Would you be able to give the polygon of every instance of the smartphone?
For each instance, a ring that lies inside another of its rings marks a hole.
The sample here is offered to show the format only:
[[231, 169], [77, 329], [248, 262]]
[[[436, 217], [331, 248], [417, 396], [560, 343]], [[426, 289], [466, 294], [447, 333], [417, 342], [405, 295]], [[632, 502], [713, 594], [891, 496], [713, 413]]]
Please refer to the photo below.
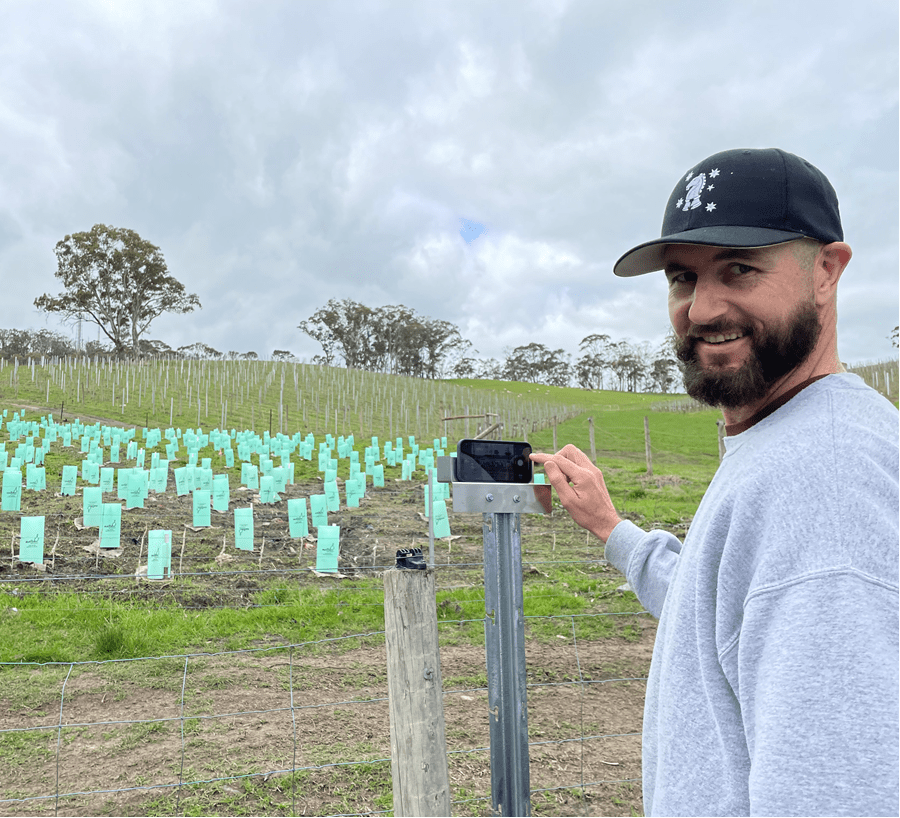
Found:
[[529, 457], [532, 450], [529, 444], [523, 442], [465, 439], [457, 442], [456, 475], [458, 482], [531, 483], [533, 474], [533, 464]]

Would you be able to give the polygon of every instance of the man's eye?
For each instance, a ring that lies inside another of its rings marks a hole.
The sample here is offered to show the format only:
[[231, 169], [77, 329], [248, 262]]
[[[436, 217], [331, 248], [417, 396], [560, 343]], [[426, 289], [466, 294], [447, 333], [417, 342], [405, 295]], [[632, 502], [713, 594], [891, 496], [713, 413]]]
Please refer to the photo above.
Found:
[[683, 272], [669, 276], [669, 286], [694, 282], [696, 279], [696, 274], [691, 272]]
[[753, 271], [754, 268], [749, 265], [736, 263], [729, 266], [729, 270], [732, 274], [739, 275], [745, 275]]

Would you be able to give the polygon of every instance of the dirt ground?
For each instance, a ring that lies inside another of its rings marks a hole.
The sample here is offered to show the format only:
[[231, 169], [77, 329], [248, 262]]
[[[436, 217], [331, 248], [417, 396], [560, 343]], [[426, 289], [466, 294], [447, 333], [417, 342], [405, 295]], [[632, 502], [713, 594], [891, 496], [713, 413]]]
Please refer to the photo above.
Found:
[[[321, 480], [300, 481], [288, 487], [276, 504], [259, 504], [259, 494], [233, 485], [228, 512], [211, 511], [211, 527], [193, 528], [191, 495], [177, 496], [171, 475], [166, 494], [150, 493], [142, 508], [123, 509], [119, 549], [92, 549], [98, 538], [98, 528], [80, 528], [84, 508], [81, 487], [74, 497], [22, 489], [21, 515], [38, 514], [45, 516], [45, 575], [53, 580], [54, 587], [72, 590], [97, 587], [96, 577], [134, 577], [139, 568], [147, 564], [147, 531], [155, 528], [172, 530], [172, 574], [185, 575], [215, 571], [222, 573], [261, 570], [306, 570], [315, 566], [315, 529], [310, 525], [311, 536], [302, 541], [290, 537], [286, 500], [306, 497], [323, 492]], [[329, 524], [341, 527], [340, 566], [342, 573], [353, 573], [355, 568], [380, 567], [390, 549], [428, 542], [421, 482], [391, 481], [383, 489], [370, 487], [359, 508], [341, 507], [341, 511], [329, 513]], [[34, 569], [17, 561], [10, 540], [18, 534], [18, 515], [0, 516], [0, 541], [11, 544], [5, 559], [0, 556], [0, 579], [19, 577], [31, 584], [41, 581]], [[254, 511], [254, 552], [239, 551], [234, 546], [234, 509], [252, 506]], [[104, 503], [117, 502], [114, 493], [106, 493]], [[220, 593], [223, 587], [217, 578], [215, 589]], [[461, 516], [456, 524], [465, 526], [466, 520]], [[219, 605], [225, 601], [217, 592]]]
[[[233, 485], [228, 512], [211, 511], [211, 527], [193, 528], [191, 495], [177, 496], [171, 471], [167, 493], [150, 493], [142, 508], [123, 509], [119, 549], [99, 549], [97, 528], [82, 528], [83, 499], [81, 486], [74, 497], [22, 489], [21, 512], [0, 514], [0, 540], [7, 552], [0, 551], [0, 589], [28, 593], [67, 591], [103, 596], [127, 593], [129, 600], [154, 600], [191, 609], [251, 605], [250, 597], [273, 575], [311, 578], [316, 565], [316, 529], [309, 523], [310, 535], [302, 539], [290, 537], [286, 501], [323, 493], [322, 480], [303, 480], [288, 486], [275, 504], [260, 504], [258, 493]], [[346, 578], [372, 576], [394, 566], [397, 549], [419, 547], [428, 555], [428, 524], [424, 514], [424, 481], [405, 481], [386, 477], [384, 488], [369, 487], [358, 508], [349, 508], [344, 504], [342, 479], [338, 479], [342, 503], [338, 512], [329, 512], [328, 523], [340, 527], [339, 573]], [[602, 546], [579, 529], [563, 510], [558, 509], [551, 515], [522, 515], [522, 566], [548, 559], [588, 560], [593, 566], [602, 556]], [[482, 582], [483, 536], [481, 515], [455, 513], [447, 502], [452, 538], [435, 541], [435, 562], [444, 569], [437, 583]], [[18, 560], [19, 514], [45, 516], [44, 567], [40, 570]], [[147, 533], [155, 528], [172, 530], [172, 582], [146, 580]], [[254, 551], [235, 549], [234, 509], [253, 506]], [[116, 502], [115, 493], [106, 493], [103, 502]]]
[[[186, 675], [177, 659], [166, 674], [155, 668], [122, 677], [96, 665], [75, 671], [66, 685], [62, 732], [54, 729], [30, 733], [21, 764], [6, 764], [3, 777], [6, 796], [56, 793], [82, 792], [156, 786], [164, 789], [123, 792], [0, 805], [4, 815], [277, 814], [317, 815], [378, 811], [375, 795], [391, 790], [390, 763], [366, 765], [359, 761], [391, 758], [384, 648], [363, 648], [339, 655], [259, 652], [189, 660]], [[635, 643], [617, 639], [577, 645], [562, 639], [559, 645], [527, 645], [531, 788], [535, 815], [640, 815], [640, 729], [646, 673], [652, 647], [653, 627], [648, 620], [645, 637]], [[484, 652], [478, 647], [452, 646], [441, 650], [446, 732], [455, 815], [491, 815], [487, 691], [458, 682], [484, 673]], [[5, 730], [57, 724], [60, 706], [58, 688], [34, 709], [1, 705]], [[266, 780], [266, 799], [240, 779], [178, 791], [167, 785], [296, 768], [305, 772], [295, 778], [277, 772]], [[345, 793], [349, 772], [368, 766], [362, 786]], [[582, 681], [570, 681], [579, 665]], [[182, 681], [185, 685], [184, 714], [181, 710]], [[229, 793], [237, 797], [228, 810]], [[356, 761], [348, 767], [328, 766]]]

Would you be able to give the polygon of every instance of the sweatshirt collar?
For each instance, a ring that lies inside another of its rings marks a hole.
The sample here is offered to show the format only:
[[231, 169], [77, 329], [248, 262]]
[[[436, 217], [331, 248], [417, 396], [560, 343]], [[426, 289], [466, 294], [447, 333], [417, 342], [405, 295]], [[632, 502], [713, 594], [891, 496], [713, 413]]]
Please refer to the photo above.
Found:
[[725, 432], [727, 436], [734, 436], [747, 430], [783, 406], [805, 388], [816, 381], [826, 377], [832, 373], [825, 373], [811, 378], [797, 385], [770, 403], [766, 405], [758, 412], [746, 420], [732, 425], [726, 425]]

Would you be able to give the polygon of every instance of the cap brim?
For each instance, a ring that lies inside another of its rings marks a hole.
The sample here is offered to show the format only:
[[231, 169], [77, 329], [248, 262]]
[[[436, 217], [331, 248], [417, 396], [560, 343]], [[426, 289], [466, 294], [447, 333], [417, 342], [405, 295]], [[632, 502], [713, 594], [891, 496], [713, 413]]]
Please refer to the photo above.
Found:
[[626, 277], [635, 276], [664, 269], [665, 265], [664, 255], [666, 246], [673, 244], [702, 245], [722, 247], [734, 247], [753, 248], [771, 246], [803, 238], [803, 234], [757, 227], [727, 226], [713, 226], [705, 228], [699, 228], [670, 235], [639, 245], [622, 256], [616, 263], [613, 271], [617, 276]]

